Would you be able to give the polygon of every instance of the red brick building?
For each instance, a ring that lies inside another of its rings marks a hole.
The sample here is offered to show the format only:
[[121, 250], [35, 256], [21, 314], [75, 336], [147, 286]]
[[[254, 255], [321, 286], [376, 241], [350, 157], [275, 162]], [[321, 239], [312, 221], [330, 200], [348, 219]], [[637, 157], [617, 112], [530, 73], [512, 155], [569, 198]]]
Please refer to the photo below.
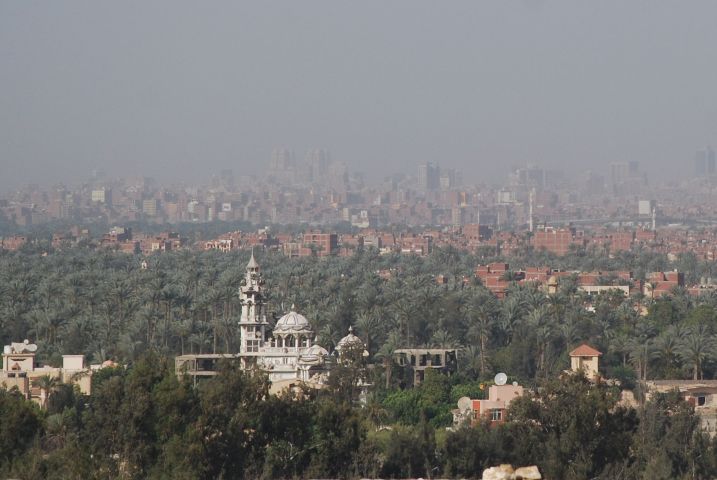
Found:
[[544, 230], [535, 231], [532, 243], [535, 249], [543, 249], [560, 256], [567, 254], [569, 252], [571, 245], [582, 245], [582, 235], [577, 233], [574, 228], [566, 229], [559, 229], [547, 228]]

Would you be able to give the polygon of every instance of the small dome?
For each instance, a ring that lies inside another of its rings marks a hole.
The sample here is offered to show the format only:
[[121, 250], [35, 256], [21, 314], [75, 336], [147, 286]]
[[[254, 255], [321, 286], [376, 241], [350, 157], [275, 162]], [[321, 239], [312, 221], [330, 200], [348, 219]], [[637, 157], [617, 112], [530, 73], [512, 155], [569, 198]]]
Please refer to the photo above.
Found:
[[310, 323], [304, 316], [296, 312], [293, 305], [291, 311], [278, 320], [274, 328], [275, 333], [299, 333], [311, 332], [312, 330]]
[[364, 347], [364, 343], [360, 338], [353, 334], [353, 329], [351, 326], [349, 329], [349, 334], [341, 339], [336, 346], [336, 350], [340, 351], [343, 349], [350, 348], [354, 346], [359, 346]]
[[329, 354], [328, 351], [319, 345], [316, 344], [312, 346], [305, 352], [305, 355], [326, 356], [330, 355]]

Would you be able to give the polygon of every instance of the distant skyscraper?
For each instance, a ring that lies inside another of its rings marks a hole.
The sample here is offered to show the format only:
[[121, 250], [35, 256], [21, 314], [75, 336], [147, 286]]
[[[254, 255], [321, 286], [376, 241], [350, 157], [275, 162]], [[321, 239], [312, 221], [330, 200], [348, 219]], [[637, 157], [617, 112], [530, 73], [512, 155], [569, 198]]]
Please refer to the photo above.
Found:
[[445, 169], [440, 172], [440, 177], [439, 181], [441, 189], [448, 189], [456, 187], [456, 180], [458, 176], [454, 169]]
[[305, 160], [309, 174], [309, 180], [315, 182], [325, 182], [327, 175], [327, 170], [331, 162], [329, 150], [323, 149], [311, 149], [306, 152]]
[[532, 164], [529, 164], [524, 167], [515, 168], [509, 175], [509, 182], [511, 186], [526, 188], [527, 187], [542, 189], [546, 187], [546, 172], [544, 169]]
[[110, 206], [112, 205], [112, 193], [111, 189], [103, 188], [98, 189], [91, 191], [91, 201], [94, 203], [101, 203]]
[[440, 168], [436, 165], [430, 162], [427, 162], [418, 166], [418, 187], [423, 190], [436, 190], [440, 185]]
[[269, 167], [270, 171], [280, 171], [289, 169], [293, 169], [295, 163], [294, 159], [294, 155], [292, 151], [288, 149], [284, 148], [275, 148], [272, 152], [270, 163]]
[[275, 148], [272, 152], [268, 170], [268, 175], [275, 180], [287, 183], [293, 183], [296, 179], [296, 165], [293, 151], [285, 148]]
[[627, 163], [618, 162], [610, 163], [610, 175], [611, 183], [614, 185], [623, 183], [628, 177], [628, 173], [629, 171]]
[[709, 146], [704, 149], [696, 152], [694, 165], [695, 167], [695, 176], [699, 176], [714, 175], [716, 172], [716, 164], [715, 151]]

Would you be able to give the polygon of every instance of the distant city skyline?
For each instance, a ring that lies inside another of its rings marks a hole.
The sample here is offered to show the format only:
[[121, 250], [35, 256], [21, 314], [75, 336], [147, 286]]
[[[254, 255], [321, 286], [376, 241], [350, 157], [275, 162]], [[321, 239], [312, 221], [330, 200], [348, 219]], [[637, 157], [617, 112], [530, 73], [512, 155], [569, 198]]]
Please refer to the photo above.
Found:
[[169, 182], [211, 178], [211, 174], [231, 167], [237, 175], [263, 173], [275, 147], [291, 148], [301, 159], [309, 149], [329, 149], [333, 158], [374, 181], [396, 172], [414, 172], [417, 164], [431, 162], [461, 171], [467, 183], [505, 176], [506, 167], [531, 163], [574, 172], [608, 172], [610, 163], [640, 162], [652, 180], [686, 177], [694, 170], [695, 151], [717, 143], [717, 62], [711, 60], [717, 39], [717, 3], [705, 0], [686, 2], [594, 2], [566, 0], [438, 3], [425, 1], [365, 2], [320, 1], [241, 4], [217, 1], [211, 8], [186, 1], [52, 4], [1, 2], [0, 12], [0, 191], [30, 183], [71, 182], [100, 167], [113, 176], [147, 175]]

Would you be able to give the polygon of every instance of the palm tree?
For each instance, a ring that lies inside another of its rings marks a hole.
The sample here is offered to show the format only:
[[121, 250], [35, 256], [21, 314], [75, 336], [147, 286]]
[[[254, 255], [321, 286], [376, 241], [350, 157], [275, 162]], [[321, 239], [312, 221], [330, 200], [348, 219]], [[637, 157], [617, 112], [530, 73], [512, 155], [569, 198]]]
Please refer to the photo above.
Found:
[[628, 340], [627, 345], [630, 361], [635, 369], [639, 380], [647, 380], [649, 359], [653, 356], [654, 347], [652, 338], [642, 337], [633, 337]]
[[47, 404], [51, 395], [54, 393], [61, 383], [59, 379], [48, 374], [36, 378], [36, 384], [40, 389], [41, 395], [40, 397], [42, 409], [47, 408]]
[[714, 335], [710, 333], [706, 326], [702, 325], [688, 331], [684, 337], [680, 342], [677, 352], [682, 361], [691, 365], [693, 372], [693, 380], [701, 379], [703, 374], [702, 367], [705, 362], [715, 358], [717, 351], [717, 342]]
[[580, 334], [577, 321], [574, 316], [571, 315], [566, 318], [564, 322], [559, 325], [558, 328], [559, 333], [562, 338], [568, 353], [571, 351], [574, 345], [580, 339]]
[[419, 305], [415, 298], [410, 298], [406, 295], [402, 295], [395, 301], [390, 304], [390, 308], [404, 333], [404, 341], [406, 346], [411, 346], [411, 324], [414, 318], [419, 312]]
[[506, 345], [510, 344], [515, 331], [518, 327], [524, 313], [524, 309], [519, 297], [520, 296], [510, 296], [504, 300], [501, 306], [501, 315], [498, 323], [506, 338]]
[[469, 305], [471, 307], [467, 314], [468, 332], [468, 338], [477, 342], [479, 346], [481, 366], [480, 370], [481, 374], [485, 374], [487, 367], [487, 363], [488, 353], [487, 349], [488, 342], [492, 335], [492, 330], [495, 323], [495, 317], [490, 305], [486, 303], [482, 303], [479, 305], [475, 305], [476, 301], [479, 297], [473, 297], [472, 301]]
[[190, 345], [192, 345], [192, 353], [194, 353], [194, 346], [198, 346], [198, 353], [201, 354], [203, 353], [203, 349], [211, 344], [211, 337], [209, 333], [210, 327], [200, 328], [190, 335], [189, 340]]
[[471, 377], [476, 378], [480, 376], [482, 361], [482, 356], [479, 348], [474, 345], [468, 345], [461, 349], [459, 353], [461, 360], [459, 364]]
[[676, 368], [678, 363], [679, 357], [678, 352], [685, 333], [675, 326], [671, 326], [656, 338], [654, 344], [654, 349], [652, 353], [652, 358], [658, 361], [663, 369], [663, 373], [668, 374]]
[[49, 415], [46, 420], [46, 437], [48, 442], [55, 448], [60, 448], [64, 445], [69, 434], [69, 428], [66, 420], [66, 416], [62, 413], [54, 413], [56, 414]]
[[65, 317], [59, 312], [53, 312], [46, 315], [46, 322], [48, 333], [47, 340], [49, 344], [54, 345], [56, 342], [58, 333], [62, 327], [66, 325], [67, 321]]
[[621, 355], [622, 361], [622, 365], [625, 366], [627, 365], [627, 361], [630, 351], [629, 338], [626, 334], [622, 333], [611, 337], [608, 349], [612, 352]]
[[447, 349], [450, 348], [456, 348], [460, 347], [460, 343], [445, 329], [440, 329], [435, 332], [431, 338], [431, 345], [437, 348]]
[[376, 358], [381, 359], [385, 370], [385, 384], [386, 390], [390, 388], [392, 374], [392, 370], [394, 365], [394, 352], [400, 347], [401, 337], [400, 333], [395, 330], [390, 332], [389, 333], [387, 339], [376, 354]]
[[554, 334], [554, 325], [548, 314], [548, 307], [545, 305], [541, 305], [529, 312], [526, 324], [530, 326], [534, 333], [536, 342], [538, 347], [537, 370], [541, 373], [544, 368], [547, 351]]
[[342, 333], [335, 329], [331, 323], [327, 323], [319, 332], [319, 343], [330, 351], [334, 349], [342, 337]]
[[378, 335], [381, 324], [379, 317], [372, 314], [361, 314], [358, 318], [356, 325], [360, 335], [362, 335], [366, 346], [366, 350], [371, 354], [371, 348], [373, 345], [373, 339]]

